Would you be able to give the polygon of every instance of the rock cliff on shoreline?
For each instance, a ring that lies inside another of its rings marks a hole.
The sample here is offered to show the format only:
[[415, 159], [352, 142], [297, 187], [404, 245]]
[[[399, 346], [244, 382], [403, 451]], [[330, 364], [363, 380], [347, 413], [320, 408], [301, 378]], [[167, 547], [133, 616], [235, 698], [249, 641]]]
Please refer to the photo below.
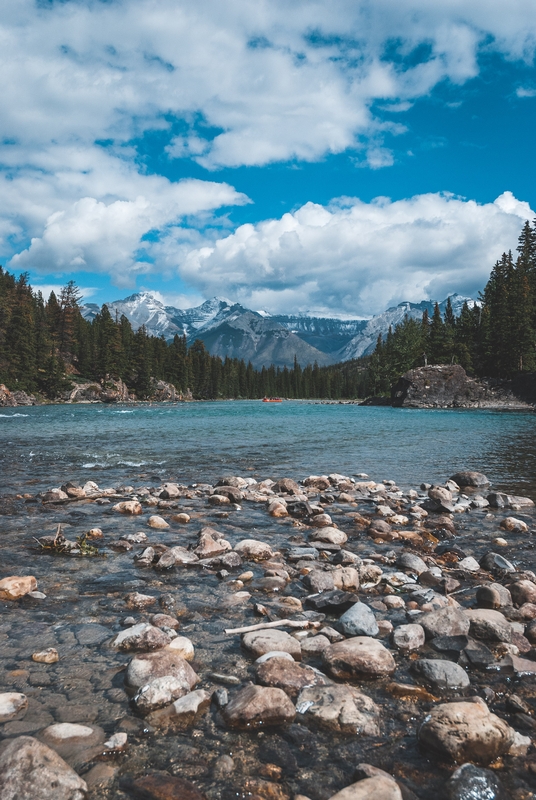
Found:
[[391, 390], [391, 403], [392, 407], [417, 408], [467, 408], [534, 409], [536, 402], [536, 377], [532, 374], [521, 375], [511, 381], [478, 380], [468, 376], [460, 365], [432, 365], [411, 370], [402, 375]]

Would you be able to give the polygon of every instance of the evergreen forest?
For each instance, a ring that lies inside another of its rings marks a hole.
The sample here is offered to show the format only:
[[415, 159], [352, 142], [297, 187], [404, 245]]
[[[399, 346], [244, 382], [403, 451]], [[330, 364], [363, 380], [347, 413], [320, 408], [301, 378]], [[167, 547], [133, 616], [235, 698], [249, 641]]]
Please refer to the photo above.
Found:
[[407, 318], [378, 342], [371, 356], [327, 367], [312, 365], [302, 368], [296, 361], [291, 368], [264, 367], [258, 371], [242, 360], [211, 356], [199, 339], [190, 344], [178, 335], [171, 342], [149, 335], [143, 327], [134, 332], [126, 316], [114, 319], [105, 305], [93, 321], [85, 320], [80, 311], [80, 293], [73, 281], [45, 301], [40, 292], [33, 291], [26, 274], [16, 277], [0, 267], [0, 381], [11, 390], [21, 390], [49, 400], [62, 399], [74, 384], [86, 381], [104, 382], [121, 379], [139, 399], [150, 399], [155, 379], [172, 383], [178, 391], [198, 399], [283, 397], [292, 398], [354, 399], [388, 394], [394, 381], [407, 370], [428, 364], [459, 364], [472, 376], [508, 379], [521, 372], [536, 371], [536, 223], [526, 222], [519, 238], [516, 256], [505, 252], [495, 265], [477, 304], [470, 308], [466, 303], [456, 318], [449, 301], [443, 315], [437, 304], [431, 317], [425, 312], [421, 320]]

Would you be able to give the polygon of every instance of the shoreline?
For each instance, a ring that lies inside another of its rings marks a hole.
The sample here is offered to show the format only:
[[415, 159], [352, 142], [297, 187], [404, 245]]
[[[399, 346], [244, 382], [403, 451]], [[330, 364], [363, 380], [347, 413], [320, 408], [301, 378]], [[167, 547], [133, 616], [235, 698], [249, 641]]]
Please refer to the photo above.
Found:
[[[260, 798], [327, 800], [343, 787], [378, 776], [423, 800], [435, 798], [460, 762], [475, 760], [485, 767], [501, 755], [501, 765], [492, 772], [512, 794], [531, 785], [532, 674], [536, 675], [536, 579], [532, 540], [536, 532], [536, 514], [531, 500], [495, 492], [480, 473], [460, 473], [438, 488], [426, 484], [402, 491], [391, 481], [333, 474], [296, 481], [227, 477], [214, 484], [99, 487], [67, 480], [60, 490], [11, 497], [9, 513], [3, 510], [2, 578], [33, 575], [19, 599], [7, 599], [3, 580], [0, 707], [5, 693], [19, 692], [27, 702], [0, 723], [0, 736], [9, 743], [27, 735], [58, 753], [89, 787], [91, 800], [156, 790], [155, 768], [173, 796], [180, 784], [213, 800], [225, 795], [257, 794]], [[464, 703], [464, 715], [475, 719], [464, 753], [449, 750], [455, 723], [446, 713], [454, 703]], [[493, 730], [484, 751], [471, 750], [479, 729]], [[425, 720], [442, 712], [441, 735], [429, 732]], [[135, 677], [140, 664], [153, 665], [140, 685]], [[91, 729], [86, 739], [64, 725]], [[262, 653], [279, 652], [257, 663]], [[355, 763], [369, 765], [356, 774]], [[334, 761], [333, 752], [349, 754]]]

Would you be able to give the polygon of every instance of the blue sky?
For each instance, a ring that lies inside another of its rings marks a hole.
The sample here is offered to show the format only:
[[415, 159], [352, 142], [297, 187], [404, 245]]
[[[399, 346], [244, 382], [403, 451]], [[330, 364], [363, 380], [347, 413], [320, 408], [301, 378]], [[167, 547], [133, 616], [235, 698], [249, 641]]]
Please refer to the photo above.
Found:
[[278, 0], [202, 0], [194, 5], [171, 0], [21, 2], [0, 16], [4, 81], [0, 93], [0, 180], [0, 262], [13, 272], [29, 271], [31, 282], [46, 292], [74, 278], [90, 301], [103, 303], [144, 288], [172, 305], [187, 306], [216, 295], [271, 311], [370, 316], [401, 300], [441, 299], [455, 291], [475, 297], [503, 249], [514, 248], [524, 219], [533, 219], [536, 206], [535, 136], [536, 124], [536, 7], [531, 0], [444, 0], [440, 5], [426, 0], [296, 0], [291, 7]]

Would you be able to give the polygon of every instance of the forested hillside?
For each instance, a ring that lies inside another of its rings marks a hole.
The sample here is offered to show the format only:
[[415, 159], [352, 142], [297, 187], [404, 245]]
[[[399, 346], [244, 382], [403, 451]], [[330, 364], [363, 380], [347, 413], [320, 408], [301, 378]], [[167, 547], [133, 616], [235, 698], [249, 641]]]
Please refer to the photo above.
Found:
[[431, 319], [426, 311], [421, 321], [407, 318], [382, 340], [380, 335], [373, 356], [328, 367], [309, 366], [302, 369], [296, 362], [293, 369], [269, 367], [258, 370], [241, 360], [210, 356], [200, 340], [188, 346], [186, 338], [177, 336], [168, 344], [163, 337], [149, 336], [143, 327], [134, 332], [126, 316], [112, 317], [106, 305], [92, 321], [84, 320], [79, 309], [80, 294], [74, 282], [69, 282], [57, 297], [52, 293], [47, 301], [29, 285], [26, 274], [17, 278], [0, 267], [0, 381], [12, 390], [23, 390], [52, 400], [61, 397], [76, 381], [122, 379], [140, 400], [151, 396], [152, 378], [172, 383], [180, 393], [190, 390], [195, 398], [284, 396], [305, 398], [350, 399], [388, 393], [391, 384], [406, 370], [427, 364], [459, 363], [470, 374], [508, 379], [519, 372], [536, 370], [536, 224], [526, 223], [520, 236], [516, 259], [508, 252], [496, 263], [478, 304], [470, 309], [466, 303], [456, 319], [449, 302], [443, 316], [437, 304]]

